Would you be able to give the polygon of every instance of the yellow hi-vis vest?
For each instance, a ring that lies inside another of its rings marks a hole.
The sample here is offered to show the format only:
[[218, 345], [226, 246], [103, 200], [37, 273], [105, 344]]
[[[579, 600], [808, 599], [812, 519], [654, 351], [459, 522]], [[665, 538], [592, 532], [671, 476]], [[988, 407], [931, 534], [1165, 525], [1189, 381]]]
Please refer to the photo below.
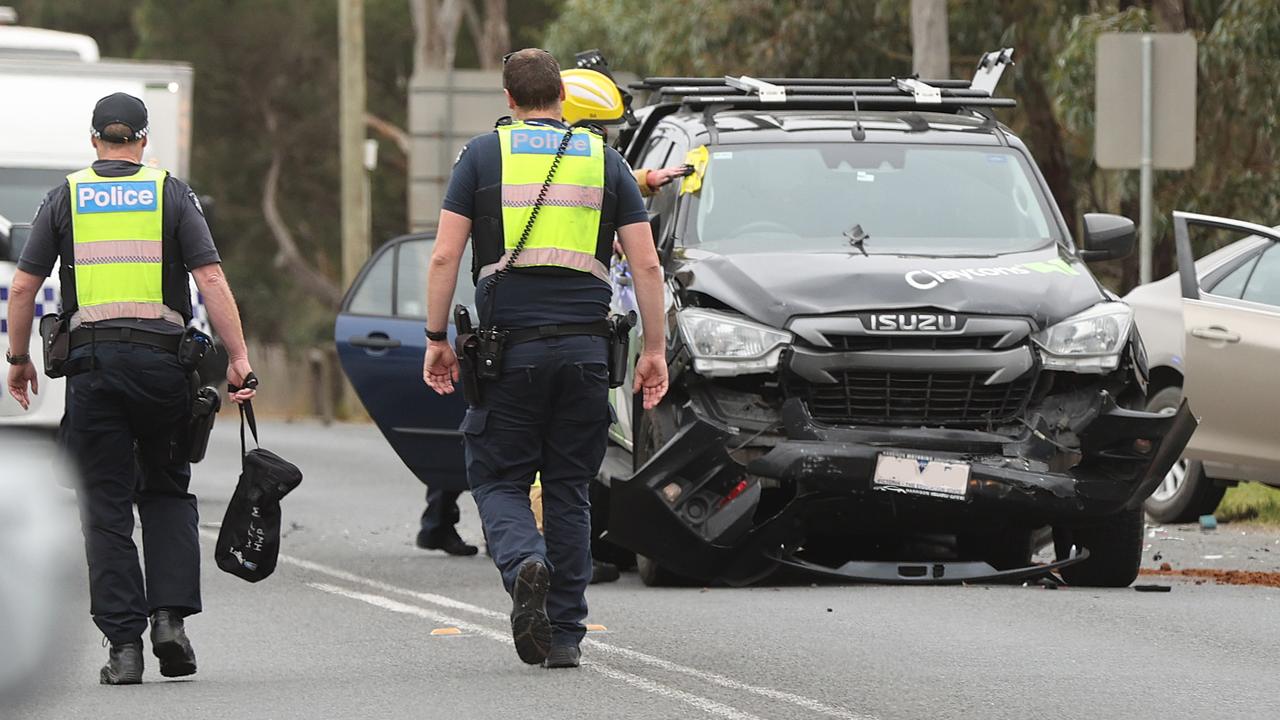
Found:
[[[586, 272], [608, 283], [608, 270], [597, 257], [601, 215], [604, 199], [605, 152], [603, 140], [595, 133], [580, 128], [572, 130], [572, 137], [558, 167], [527, 241], [514, 267], [558, 267]], [[502, 168], [501, 206], [505, 253], [497, 262], [482, 267], [478, 276], [484, 277], [505, 266], [524, 231], [535, 203], [566, 131], [559, 128], [515, 122], [496, 127], [500, 143]]]
[[164, 304], [163, 283], [163, 189], [167, 171], [142, 166], [133, 176], [103, 177], [90, 168], [68, 175], [71, 207], [75, 289], [80, 322], [92, 322], [122, 318], [158, 319], [175, 317], [176, 313]]

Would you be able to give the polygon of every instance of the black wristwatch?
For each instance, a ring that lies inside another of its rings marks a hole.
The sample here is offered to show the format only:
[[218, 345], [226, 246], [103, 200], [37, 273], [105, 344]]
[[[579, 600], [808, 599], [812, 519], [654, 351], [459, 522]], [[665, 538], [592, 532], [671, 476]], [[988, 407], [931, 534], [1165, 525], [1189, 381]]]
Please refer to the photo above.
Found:
[[8, 364], [17, 366], [30, 364], [31, 359], [30, 354], [17, 355], [17, 356], [10, 355], [8, 351], [6, 351], [5, 356]]
[[447, 330], [436, 331], [432, 331], [428, 328], [424, 327], [425, 336], [427, 340], [437, 342], [444, 342], [448, 340], [448, 334]]

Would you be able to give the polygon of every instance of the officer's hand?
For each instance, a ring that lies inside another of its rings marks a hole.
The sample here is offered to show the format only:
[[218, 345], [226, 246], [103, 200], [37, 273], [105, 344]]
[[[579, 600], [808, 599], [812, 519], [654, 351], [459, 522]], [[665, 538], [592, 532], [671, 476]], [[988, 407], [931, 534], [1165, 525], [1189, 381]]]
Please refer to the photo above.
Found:
[[457, 358], [451, 345], [446, 342], [430, 341], [424, 357], [423, 377], [424, 381], [431, 389], [440, 394], [445, 395], [454, 392], [454, 382], [459, 379], [459, 368]]
[[28, 383], [32, 393], [38, 394], [38, 374], [34, 365], [30, 361], [25, 364], [9, 366], [8, 381], [8, 389], [10, 394], [20, 405], [25, 410], [29, 409], [30, 400], [27, 389]]
[[676, 166], [674, 167], [650, 170], [646, 176], [646, 183], [651, 189], [655, 191], [666, 185], [676, 178], [684, 175], [684, 166]]
[[228, 385], [242, 389], [229, 395], [232, 402], [239, 404], [252, 399], [256, 393], [254, 389], [244, 388], [245, 380], [252, 371], [247, 358], [229, 359], [227, 374]]
[[668, 369], [664, 354], [641, 353], [635, 368], [636, 379], [633, 393], [643, 393], [643, 406], [646, 410], [654, 408], [659, 403], [666, 393], [668, 388]]

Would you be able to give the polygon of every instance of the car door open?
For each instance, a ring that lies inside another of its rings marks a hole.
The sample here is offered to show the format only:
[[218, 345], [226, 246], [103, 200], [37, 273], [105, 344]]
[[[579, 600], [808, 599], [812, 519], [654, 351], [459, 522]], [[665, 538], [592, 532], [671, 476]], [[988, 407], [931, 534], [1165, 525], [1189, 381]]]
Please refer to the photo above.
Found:
[[[435, 241], [431, 234], [400, 237], [384, 246], [370, 259], [346, 295], [335, 326], [335, 337], [343, 369], [372, 419], [407, 466], [423, 483], [458, 491], [467, 489], [461, 434], [458, 428], [466, 409], [461, 391], [444, 397], [433, 392], [421, 380], [425, 343], [427, 265]], [[456, 297], [470, 297], [469, 250], [462, 263]], [[451, 340], [455, 328], [449, 327]]]
[[[1175, 211], [1174, 224], [1181, 287], [1185, 345], [1185, 394], [1201, 423], [1187, 447], [1187, 456], [1214, 465], [1213, 476], [1223, 479], [1280, 482], [1280, 445], [1274, 442], [1280, 396], [1280, 384], [1275, 377], [1280, 356], [1280, 306], [1265, 302], [1268, 298], [1248, 289], [1270, 287], [1280, 302], [1280, 233], [1265, 226], [1219, 217]], [[1210, 228], [1260, 236], [1273, 242], [1259, 258], [1237, 299], [1203, 291], [1195, 272], [1190, 227]]]

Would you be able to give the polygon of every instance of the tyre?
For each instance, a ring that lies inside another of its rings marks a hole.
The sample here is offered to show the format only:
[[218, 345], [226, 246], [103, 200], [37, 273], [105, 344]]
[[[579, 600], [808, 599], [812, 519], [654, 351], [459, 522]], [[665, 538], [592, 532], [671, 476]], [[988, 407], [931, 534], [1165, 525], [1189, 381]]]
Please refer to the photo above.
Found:
[[1062, 568], [1059, 573], [1069, 585], [1100, 587], [1128, 587], [1137, 576], [1142, 556], [1144, 524], [1142, 510], [1124, 510], [1117, 514], [1070, 527], [1054, 527], [1054, 540], [1058, 550], [1059, 559], [1063, 559], [1070, 545], [1086, 548], [1090, 556], [1082, 562]]
[[590, 487], [591, 517], [592, 526], [591, 547], [593, 559], [614, 565], [624, 571], [634, 567], [636, 560], [634, 553], [602, 537], [603, 531], [606, 529], [611, 505], [609, 488], [598, 480], [593, 480]]
[[[1145, 511], [1154, 520], [1161, 523], [1175, 523], [1192, 522], [1202, 515], [1213, 514], [1227, 489], [1206, 476], [1199, 461], [1180, 459], [1144, 504]], [[1171, 386], [1161, 390], [1151, 397], [1147, 404], [1147, 411], [1154, 412], [1178, 408], [1182, 398], [1181, 387]]]
[[689, 580], [669, 570], [643, 555], [636, 555], [636, 564], [637, 572], [643, 584], [649, 587], [671, 587], [687, 585]]

